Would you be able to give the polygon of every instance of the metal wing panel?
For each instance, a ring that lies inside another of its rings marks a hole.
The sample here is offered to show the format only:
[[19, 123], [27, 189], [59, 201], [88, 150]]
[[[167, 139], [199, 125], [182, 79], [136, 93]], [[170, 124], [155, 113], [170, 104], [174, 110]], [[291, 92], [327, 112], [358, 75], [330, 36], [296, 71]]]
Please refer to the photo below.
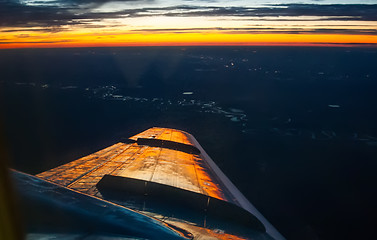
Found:
[[117, 156], [131, 146], [126, 144], [118, 143], [105, 149], [95, 153], [79, 159], [67, 164], [58, 167], [39, 174], [36, 176], [44, 179], [59, 184], [63, 186], [67, 186], [77, 180], [92, 172], [97, 170], [106, 163], [113, 160]]
[[[267, 233], [280, 237], [263, 217], [246, 199], [213, 162], [193, 136], [183, 131], [178, 130], [154, 127], [132, 137], [130, 141], [121, 142], [87, 156], [37, 175], [41, 178], [89, 195], [104, 198], [98, 188], [118, 186], [114, 189], [132, 190], [143, 196], [149, 195], [176, 198], [176, 194], [182, 197], [179, 201], [196, 202], [189, 199], [196, 199], [200, 209], [214, 216], [224, 217], [243, 224], [247, 222], [260, 231], [264, 232], [264, 225], [268, 225]], [[262, 218], [263, 224], [258, 220]], [[258, 218], [253, 215], [257, 214]]]
[[[140, 145], [136, 143], [128, 144], [122, 143], [118, 143], [97, 152], [69, 163], [36, 175], [41, 178], [85, 193], [92, 192], [94, 187], [105, 174], [110, 174], [115, 176], [119, 176], [154, 182], [195, 192], [226, 201], [233, 202], [231, 197], [226, 195], [221, 189], [220, 183], [216, 182], [210, 171], [200, 155], [188, 153], [176, 150], [159, 147], [155, 147]], [[195, 146], [189, 139], [189, 134], [179, 130], [160, 128], [152, 128], [130, 138], [136, 140], [139, 138], [156, 139], [170, 141]]]

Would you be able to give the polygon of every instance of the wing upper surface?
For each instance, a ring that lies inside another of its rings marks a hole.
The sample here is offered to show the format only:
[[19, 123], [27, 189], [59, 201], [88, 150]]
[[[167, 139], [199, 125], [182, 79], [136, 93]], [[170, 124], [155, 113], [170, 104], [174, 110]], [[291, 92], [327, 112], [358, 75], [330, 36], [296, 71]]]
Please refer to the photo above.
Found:
[[[134, 143], [118, 143], [92, 154], [58, 167], [38, 174], [37, 176], [43, 179], [71, 188], [75, 190], [94, 195], [101, 194], [94, 188], [105, 174], [136, 179], [163, 184], [205, 195], [230, 202], [235, 203], [231, 195], [227, 194], [222, 188], [221, 183], [217, 182], [210, 170], [203, 160], [200, 155], [167, 148], [142, 145], [136, 142]], [[189, 139], [189, 134], [179, 130], [160, 128], [155, 127], [129, 138], [136, 141], [139, 139], [153, 139], [179, 143], [192, 146], [194, 145]]]
[[[104, 199], [110, 199], [107, 191], [114, 192], [119, 191], [121, 197], [124, 190], [146, 196], [165, 199], [169, 197], [175, 201], [189, 203], [183, 207], [195, 205], [195, 211], [200, 212], [204, 224], [200, 224], [206, 229], [206, 215], [213, 217], [245, 226], [262, 233], [266, 232], [265, 224], [268, 228], [267, 231], [276, 235], [278, 239], [284, 239], [275, 230], [246, 199], [221, 171], [204, 151], [193, 136], [183, 131], [173, 129], [154, 127], [129, 138], [128, 140], [117, 143], [97, 152], [44, 172], [40, 173], [37, 177], [83, 193]], [[187, 211], [187, 215], [195, 214]]]

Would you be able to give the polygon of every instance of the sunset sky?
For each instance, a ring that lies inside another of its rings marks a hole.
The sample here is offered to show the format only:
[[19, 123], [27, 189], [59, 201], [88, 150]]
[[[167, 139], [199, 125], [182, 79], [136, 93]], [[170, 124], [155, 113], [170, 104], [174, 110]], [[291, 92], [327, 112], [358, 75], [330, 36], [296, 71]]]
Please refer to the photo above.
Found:
[[89, 0], [0, 0], [0, 48], [49, 47], [119, 46], [134, 46], [217, 45], [294, 45], [377, 46], [377, 0], [300, 0], [274, 0], [255, 0], [251, 1], [243, 0], [228, 1], [220, 0], [129, 0], [120, 1]]

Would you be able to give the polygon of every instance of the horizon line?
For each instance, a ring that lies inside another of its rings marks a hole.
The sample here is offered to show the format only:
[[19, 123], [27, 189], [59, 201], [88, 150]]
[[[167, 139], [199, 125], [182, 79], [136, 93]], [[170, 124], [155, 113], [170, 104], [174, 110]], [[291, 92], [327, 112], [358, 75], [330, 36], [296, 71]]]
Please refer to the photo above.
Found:
[[377, 43], [193, 43], [189, 44], [185, 43], [179, 43], [171, 44], [173, 43], [149, 44], [144, 43], [126, 44], [46, 44], [42, 43], [37, 45], [35, 44], [20, 44], [0, 44], [0, 50], [13, 49], [53, 49], [76, 48], [116, 48], [149, 47], [213, 47], [278, 47], [329, 47], [350, 48], [355, 47], [364, 48], [377, 48]]

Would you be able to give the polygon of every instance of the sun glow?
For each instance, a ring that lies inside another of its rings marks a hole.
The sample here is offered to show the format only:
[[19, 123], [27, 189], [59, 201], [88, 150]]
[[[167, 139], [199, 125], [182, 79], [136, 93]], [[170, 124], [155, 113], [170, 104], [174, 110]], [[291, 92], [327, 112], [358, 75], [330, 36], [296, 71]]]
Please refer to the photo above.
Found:
[[377, 44], [377, 36], [369, 35], [355, 35], [333, 34], [234, 34], [222, 33], [221, 31], [215, 32], [210, 32], [192, 33], [188, 32], [180, 33], [150, 33], [146, 32], [142, 33], [122, 32], [110, 32], [97, 33], [82, 31], [74, 31], [76, 32], [59, 33], [55, 34], [43, 33], [26, 33], [27, 37], [22, 37], [18, 35], [8, 38], [9, 43], [0, 45], [0, 48], [19, 48], [42, 47], [92, 47], [96, 46], [100, 47], [109, 46], [173, 46], [181, 45], [183, 46], [208, 45], [322, 45], [341, 44], [345, 45], [350, 44]]
[[[306, 15], [302, 13], [295, 15], [283, 13], [290, 6], [271, 9], [231, 7], [175, 6], [166, 4], [162, 7], [155, 4], [136, 2], [132, 4], [133, 8], [120, 2], [110, 2], [99, 6], [91, 7], [87, 5], [77, 9], [62, 7], [58, 8], [57, 13], [64, 16], [53, 19], [48, 18], [31, 21], [28, 14], [29, 8], [24, 13], [26, 17], [23, 24], [16, 18], [0, 26], [0, 48], [74, 47], [135, 46], [220, 45], [331, 45], [342, 46], [359, 45], [377, 46], [377, 20], [363, 20], [361, 16], [345, 16], [338, 13], [333, 16], [314, 15], [315, 11]], [[51, 6], [45, 11], [50, 11]]]

